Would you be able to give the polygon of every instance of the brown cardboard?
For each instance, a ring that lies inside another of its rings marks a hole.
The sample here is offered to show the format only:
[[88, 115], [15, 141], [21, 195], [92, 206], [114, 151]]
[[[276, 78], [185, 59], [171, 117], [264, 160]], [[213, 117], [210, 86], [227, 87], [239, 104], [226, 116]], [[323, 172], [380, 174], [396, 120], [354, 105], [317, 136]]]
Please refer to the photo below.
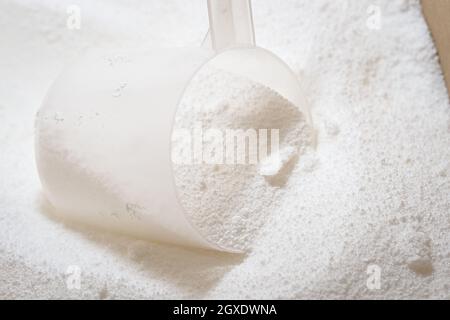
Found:
[[422, 0], [422, 9], [426, 20], [428, 24], [437, 48], [441, 65], [443, 70], [447, 85], [448, 92], [450, 93], [450, 0]]

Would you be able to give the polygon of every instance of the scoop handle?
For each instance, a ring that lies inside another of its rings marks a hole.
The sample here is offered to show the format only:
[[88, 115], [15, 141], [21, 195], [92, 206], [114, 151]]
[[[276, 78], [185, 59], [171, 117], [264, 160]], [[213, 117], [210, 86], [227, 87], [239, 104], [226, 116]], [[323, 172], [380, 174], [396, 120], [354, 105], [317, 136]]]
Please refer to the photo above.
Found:
[[255, 46], [255, 39], [251, 4], [251, 0], [208, 0], [208, 9], [210, 29], [209, 34], [211, 40], [212, 46], [215, 51], [219, 51], [226, 48], [240, 45]]

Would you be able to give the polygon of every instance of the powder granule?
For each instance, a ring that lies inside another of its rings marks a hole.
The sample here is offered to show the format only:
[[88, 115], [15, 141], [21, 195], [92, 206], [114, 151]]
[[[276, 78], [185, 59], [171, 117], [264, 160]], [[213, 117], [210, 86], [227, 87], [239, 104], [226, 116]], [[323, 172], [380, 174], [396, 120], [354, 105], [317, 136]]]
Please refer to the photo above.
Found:
[[[207, 239], [224, 247], [239, 250], [248, 250], [252, 240], [270, 213], [277, 210], [272, 205], [288, 179], [300, 156], [309, 148], [313, 147], [313, 130], [299, 109], [272, 89], [241, 76], [207, 65], [196, 75], [186, 91], [176, 115], [175, 132], [180, 129], [189, 130], [201, 126], [204, 133], [212, 129], [222, 135], [221, 147], [219, 161], [213, 164], [191, 160], [189, 164], [175, 164], [174, 169], [176, 183], [180, 191], [180, 199], [191, 221]], [[238, 152], [237, 142], [231, 146], [225, 142], [228, 130], [252, 131], [257, 137], [258, 147], [264, 146], [267, 153], [259, 152], [260, 162], [251, 163], [251, 141], [247, 140], [244, 163], [237, 163]], [[175, 150], [194, 149], [192, 139], [173, 139]], [[210, 145], [214, 142], [203, 134], [203, 151], [208, 150], [220, 152]], [[235, 162], [229, 162], [226, 158], [227, 148], [234, 148]], [[277, 138], [271, 136], [275, 131]]]

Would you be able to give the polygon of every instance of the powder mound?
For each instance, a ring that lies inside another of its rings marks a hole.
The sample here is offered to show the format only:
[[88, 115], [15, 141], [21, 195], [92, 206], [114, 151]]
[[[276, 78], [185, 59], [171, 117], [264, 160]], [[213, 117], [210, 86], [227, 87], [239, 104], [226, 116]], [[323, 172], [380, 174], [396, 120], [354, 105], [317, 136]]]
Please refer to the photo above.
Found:
[[[275, 212], [279, 192], [286, 184], [301, 155], [313, 145], [313, 131], [305, 117], [297, 107], [271, 89], [248, 79], [207, 65], [195, 77], [186, 90], [176, 116], [173, 140], [172, 156], [185, 161], [174, 161], [174, 169], [175, 181], [179, 191], [180, 200], [193, 224], [206, 239], [223, 247], [246, 251], [250, 249], [253, 240], [270, 212]], [[238, 131], [243, 139], [227, 139], [228, 135]], [[195, 138], [195, 132], [203, 134], [199, 138]], [[202, 147], [199, 154], [199, 140]], [[233, 157], [228, 158], [230, 151]], [[243, 147], [239, 149], [241, 141]]]

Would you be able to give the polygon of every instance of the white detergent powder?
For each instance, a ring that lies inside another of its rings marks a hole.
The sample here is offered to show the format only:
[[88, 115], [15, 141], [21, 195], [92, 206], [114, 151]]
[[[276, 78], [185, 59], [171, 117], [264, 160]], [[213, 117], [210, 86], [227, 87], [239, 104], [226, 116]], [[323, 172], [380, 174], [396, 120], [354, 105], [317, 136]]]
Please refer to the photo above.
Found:
[[230, 254], [154, 243], [64, 223], [53, 217], [51, 208], [42, 194], [35, 164], [33, 145], [35, 115], [49, 87], [66, 64], [86, 49], [102, 47], [123, 48], [200, 45], [208, 28], [206, 4], [203, 0], [131, 1], [76, 1], [82, 13], [80, 29], [69, 29], [67, 8], [74, 2], [63, 0], [7, 0], [0, 3], [0, 177], [0, 298], [193, 298], [376, 299], [435, 298], [450, 299], [450, 106], [435, 48], [417, 0], [317, 0], [253, 1], [256, 42], [283, 59], [295, 73], [307, 94], [317, 140], [312, 143], [310, 128], [297, 108], [269, 89], [231, 74], [209, 70], [216, 79], [207, 93], [201, 74], [188, 90], [177, 116], [177, 128], [189, 127], [200, 120], [205, 127], [280, 127], [280, 163], [269, 158], [256, 166], [176, 166], [176, 181], [181, 190], [180, 197], [193, 221], [208, 239], [247, 250], [245, 254]]
[[[193, 151], [186, 154], [183, 162], [174, 166], [175, 181], [179, 189], [180, 199], [190, 220], [207, 239], [224, 247], [246, 251], [249, 247], [258, 230], [270, 214], [277, 211], [277, 200], [300, 156], [313, 146], [313, 129], [307, 122], [306, 117], [297, 107], [269, 88], [240, 76], [207, 65], [194, 78], [186, 90], [176, 115], [175, 132], [192, 131], [197, 127], [202, 128], [203, 160], [197, 162]], [[243, 149], [239, 151], [237, 137], [232, 146], [226, 144], [227, 130], [239, 130], [244, 133], [250, 130], [256, 134], [264, 132], [251, 141], [247, 137], [243, 144]], [[183, 135], [174, 135], [173, 148], [181, 151], [194, 149], [194, 139]], [[257, 148], [264, 147], [265, 152], [259, 152], [259, 161], [253, 161], [251, 143]], [[226, 161], [227, 148], [233, 148], [234, 161]], [[238, 152], [246, 159], [238, 164]], [[276, 139], [270, 139], [275, 129]], [[221, 148], [215, 146], [218, 140]]]

